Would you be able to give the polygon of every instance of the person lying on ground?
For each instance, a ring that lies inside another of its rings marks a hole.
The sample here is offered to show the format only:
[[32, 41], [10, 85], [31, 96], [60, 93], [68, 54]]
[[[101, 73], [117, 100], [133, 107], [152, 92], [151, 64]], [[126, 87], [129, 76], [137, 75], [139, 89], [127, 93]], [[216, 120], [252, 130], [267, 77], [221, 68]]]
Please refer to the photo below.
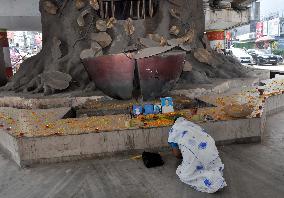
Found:
[[214, 193], [223, 188], [227, 185], [223, 176], [224, 165], [221, 160], [214, 140], [211, 136], [207, 134], [205, 130], [198, 125], [180, 117], [176, 121], [172, 128], [171, 128], [169, 132], [168, 143], [172, 147], [173, 153], [177, 158], [182, 158], [182, 163], [177, 167], [176, 173], [181, 181], [189, 185], [198, 191], [210, 193]]

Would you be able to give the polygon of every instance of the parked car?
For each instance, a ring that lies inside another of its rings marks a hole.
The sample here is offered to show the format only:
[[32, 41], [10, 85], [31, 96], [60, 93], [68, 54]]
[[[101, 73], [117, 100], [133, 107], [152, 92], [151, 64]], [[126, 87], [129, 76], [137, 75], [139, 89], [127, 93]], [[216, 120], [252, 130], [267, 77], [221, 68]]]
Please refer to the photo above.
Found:
[[240, 63], [244, 63], [253, 64], [253, 59], [251, 55], [247, 53], [244, 49], [238, 48], [230, 48], [228, 51], [228, 53], [238, 60], [239, 60]]
[[275, 55], [278, 57], [278, 63], [283, 63], [283, 57], [279, 55]]
[[255, 50], [255, 61], [257, 65], [271, 64], [272, 65], [278, 65], [279, 61], [280, 61], [280, 57], [279, 57], [276, 55], [272, 54], [265, 50]]

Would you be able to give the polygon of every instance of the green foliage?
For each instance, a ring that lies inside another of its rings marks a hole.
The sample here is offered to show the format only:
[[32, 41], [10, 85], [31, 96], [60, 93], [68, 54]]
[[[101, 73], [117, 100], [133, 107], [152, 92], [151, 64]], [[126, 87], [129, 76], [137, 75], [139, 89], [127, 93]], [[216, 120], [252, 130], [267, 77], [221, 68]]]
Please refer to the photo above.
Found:
[[271, 43], [271, 47], [273, 50], [277, 50], [279, 47], [279, 43], [276, 41], [272, 41]]
[[282, 55], [280, 56], [284, 57], [284, 49], [274, 49], [272, 50], [273, 54], [278, 55]]

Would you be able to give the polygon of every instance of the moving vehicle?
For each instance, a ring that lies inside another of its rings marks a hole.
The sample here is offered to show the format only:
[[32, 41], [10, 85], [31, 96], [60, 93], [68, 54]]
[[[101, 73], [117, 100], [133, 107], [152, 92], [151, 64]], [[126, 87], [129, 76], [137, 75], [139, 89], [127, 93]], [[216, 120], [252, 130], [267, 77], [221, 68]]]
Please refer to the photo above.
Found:
[[238, 60], [239, 60], [240, 63], [244, 63], [253, 64], [253, 59], [251, 55], [247, 53], [244, 49], [238, 48], [230, 48], [228, 51], [228, 53], [234, 57]]

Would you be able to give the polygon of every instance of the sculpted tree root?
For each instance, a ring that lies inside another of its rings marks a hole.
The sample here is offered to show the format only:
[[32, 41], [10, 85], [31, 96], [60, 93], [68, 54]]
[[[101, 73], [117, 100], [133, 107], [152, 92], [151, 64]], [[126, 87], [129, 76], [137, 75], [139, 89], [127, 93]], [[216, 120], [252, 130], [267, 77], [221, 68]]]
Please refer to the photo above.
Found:
[[[205, 21], [203, 11], [203, 1], [197, 0], [174, 0], [166, 1], [162, 0], [142, 1], [152, 3], [146, 6], [140, 6], [141, 12], [137, 12], [139, 20], [129, 19], [130, 15], [134, 15], [133, 10], [129, 7], [118, 7], [122, 5], [126, 5], [131, 1], [115, 1], [116, 7], [108, 1], [84, 0], [40, 0], [39, 4], [42, 22], [43, 44], [43, 48], [40, 53], [24, 61], [19, 70], [13, 78], [6, 86], [1, 88], [1, 90], [18, 92], [43, 93], [47, 95], [66, 90], [80, 89], [81, 90], [94, 88], [82, 63], [80, 58], [95, 57], [108, 54], [121, 53], [137, 50], [143, 50], [145, 57], [161, 53], [173, 49], [183, 50], [187, 52], [187, 66], [181, 77], [191, 83], [206, 83], [210, 82], [209, 78], [225, 78], [244, 77], [246, 72], [242, 66], [233, 59], [216, 53], [210, 49], [208, 41], [204, 36]], [[109, 6], [112, 9], [104, 9]], [[121, 20], [116, 19], [117, 15]]]
[[[80, 13], [73, 4], [73, 1], [69, 1], [65, 2], [61, 1], [57, 4], [52, 1], [41, 0], [39, 5], [42, 19], [43, 48], [39, 53], [23, 62], [19, 70], [12, 79], [6, 86], [1, 88], [2, 91], [28, 92], [33, 93], [39, 93], [43, 92], [46, 96], [65, 89], [83, 89], [89, 85], [90, 83], [88, 76], [81, 62], [80, 57], [80, 52], [89, 45], [87, 41], [83, 40], [77, 43], [75, 48], [73, 43], [79, 38], [87, 32], [86, 28], [81, 29], [72, 21], [75, 21]], [[91, 17], [86, 18], [86, 22], [90, 23]], [[59, 11], [61, 6], [65, 6], [60, 14]]]

